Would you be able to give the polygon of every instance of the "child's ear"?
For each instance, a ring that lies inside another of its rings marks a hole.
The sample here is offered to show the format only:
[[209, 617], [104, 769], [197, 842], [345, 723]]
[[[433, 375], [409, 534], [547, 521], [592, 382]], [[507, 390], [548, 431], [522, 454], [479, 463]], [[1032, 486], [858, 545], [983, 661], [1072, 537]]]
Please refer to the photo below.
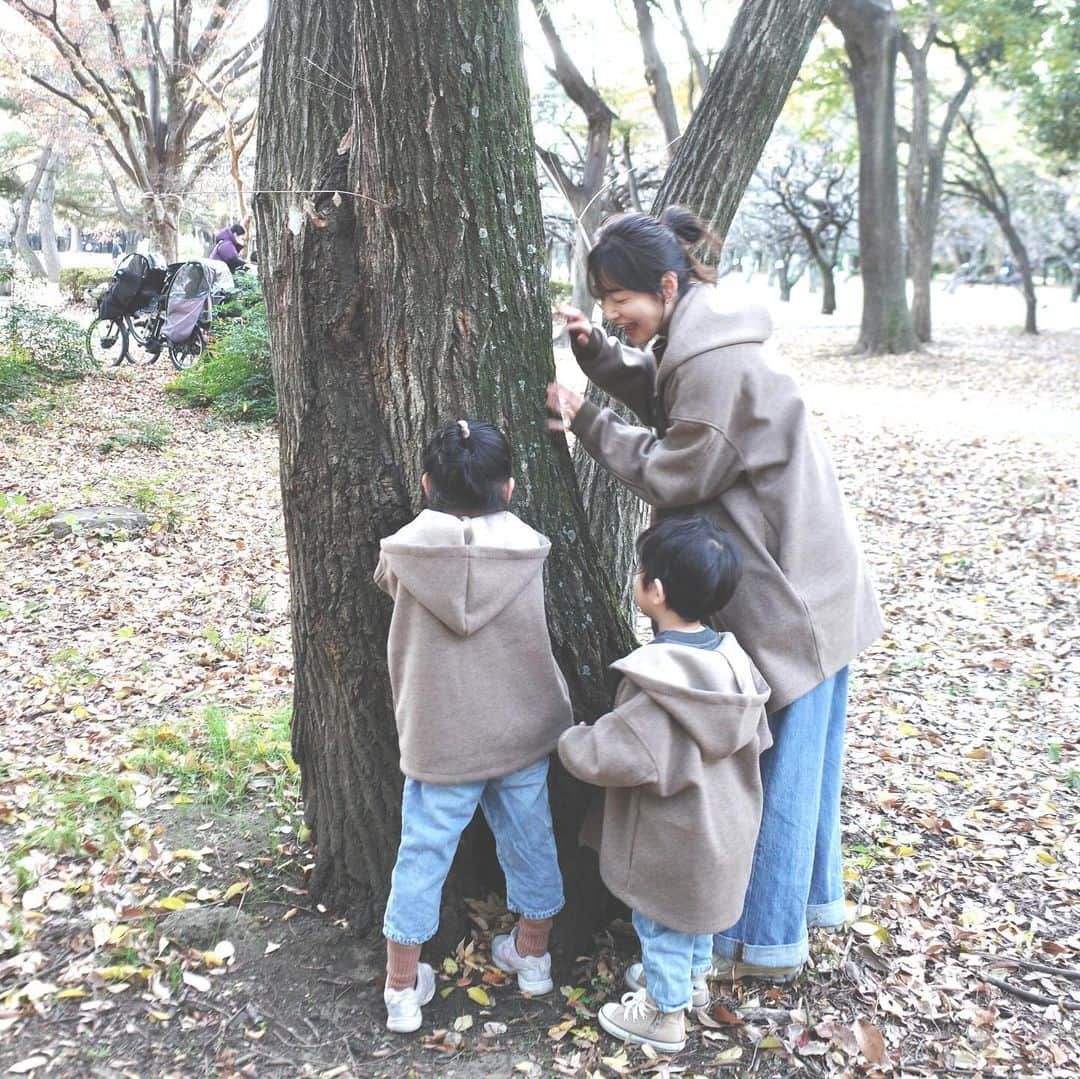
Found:
[[424, 472], [421, 477], [421, 486], [426, 499], [430, 500], [431, 496], [431, 480], [428, 473]]
[[666, 606], [666, 593], [663, 582], [660, 578], [655, 578], [649, 586], [653, 589], [655, 602], [661, 606]]

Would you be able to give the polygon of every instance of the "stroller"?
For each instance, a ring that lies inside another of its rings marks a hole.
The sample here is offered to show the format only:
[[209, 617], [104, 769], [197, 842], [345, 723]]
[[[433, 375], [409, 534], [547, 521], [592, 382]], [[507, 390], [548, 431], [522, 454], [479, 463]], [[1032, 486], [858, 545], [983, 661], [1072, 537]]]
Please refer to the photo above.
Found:
[[156, 338], [163, 338], [173, 364], [178, 370], [191, 366], [206, 350], [209, 326], [213, 315], [213, 306], [235, 288], [231, 273], [225, 264], [215, 260], [204, 259], [175, 264], [169, 267], [169, 274], [164, 289], [164, 313]]

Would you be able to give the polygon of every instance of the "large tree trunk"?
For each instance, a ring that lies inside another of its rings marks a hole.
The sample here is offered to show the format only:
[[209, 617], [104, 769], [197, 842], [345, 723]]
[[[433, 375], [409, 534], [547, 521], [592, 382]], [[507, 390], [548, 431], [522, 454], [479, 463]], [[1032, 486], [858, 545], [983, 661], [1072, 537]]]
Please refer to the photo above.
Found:
[[[549, 622], [556, 656], [565, 672], [579, 719], [607, 710], [606, 666], [631, 645], [628, 625], [617, 616], [613, 587], [592, 544], [565, 441], [548, 436], [543, 405], [544, 386], [553, 376], [543, 262], [544, 243], [515, 7], [472, 0], [368, 0], [363, 5], [321, 0], [302, 5], [275, 0], [271, 5], [261, 87], [256, 212], [281, 426], [281, 482], [293, 597], [295, 672], [293, 747], [302, 775], [305, 815], [319, 847], [309, 887], [317, 901], [348, 913], [359, 929], [378, 925], [397, 845], [401, 781], [385, 653], [390, 606], [371, 581], [380, 541], [420, 509], [420, 451], [438, 423], [465, 415], [504, 423], [518, 460], [516, 510], [553, 540], [548, 567]], [[552, 800], [572, 913], [561, 922], [577, 944], [596, 922], [597, 880], [578, 867], [576, 834], [585, 792], [561, 775]], [[325, 92], [308, 89], [310, 55], [322, 56], [327, 67]], [[475, 857], [471, 887], [482, 891], [489, 863]], [[468, 837], [460, 857], [468, 861], [478, 848]]]
[[905, 266], [899, 209], [895, 101], [895, 73], [898, 44], [898, 27], [891, 0], [834, 0], [828, 13], [843, 35], [850, 64], [859, 139], [860, 170], [859, 185], [859, 238], [863, 297], [862, 320], [857, 350], [871, 354], [908, 352], [918, 348], [907, 303]]
[[32, 175], [23, 192], [17, 214], [14, 241], [16, 249], [32, 275], [41, 278], [46, 278], [46, 272], [36, 253], [30, 246], [28, 234], [30, 214], [34, 200], [47, 170], [52, 153], [52, 143], [43, 150], [36, 164]]

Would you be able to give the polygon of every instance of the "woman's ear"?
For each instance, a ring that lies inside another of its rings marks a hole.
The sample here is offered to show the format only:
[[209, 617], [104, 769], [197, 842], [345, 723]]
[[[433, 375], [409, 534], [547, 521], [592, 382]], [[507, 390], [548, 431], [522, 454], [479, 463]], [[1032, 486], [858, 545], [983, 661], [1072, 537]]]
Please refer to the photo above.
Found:
[[513, 477], [509, 477], [504, 485], [503, 500], [505, 504], [509, 504], [515, 488], [515, 481]]
[[675, 271], [668, 270], [661, 276], [661, 292], [664, 298], [665, 304], [675, 301], [678, 291], [678, 277]]
[[431, 482], [430, 475], [426, 472], [424, 472], [421, 477], [421, 485], [425, 498], [430, 501], [431, 495]]

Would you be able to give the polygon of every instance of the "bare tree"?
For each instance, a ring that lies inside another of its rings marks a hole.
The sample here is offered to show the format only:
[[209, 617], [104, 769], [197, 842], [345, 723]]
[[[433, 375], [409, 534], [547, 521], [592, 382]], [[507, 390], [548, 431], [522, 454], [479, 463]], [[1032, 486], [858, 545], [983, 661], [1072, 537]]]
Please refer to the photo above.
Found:
[[[93, 8], [84, 0], [62, 6], [55, 0], [36, 6], [24, 0], [4, 0], [51, 45], [56, 57], [51, 63], [26, 62], [25, 75], [89, 124], [106, 155], [138, 194], [143, 218], [160, 251], [169, 259], [175, 258], [180, 210], [195, 181], [225, 148], [225, 124], [204, 124], [211, 102], [198, 83], [220, 90], [258, 69], [262, 30], [235, 47], [229, 36], [248, 0], [216, 0], [200, 30], [193, 29], [194, 0], [142, 0], [142, 18], [132, 23], [108, 0], [94, 0]], [[238, 134], [252, 122], [254, 110], [234, 123]], [[129, 24], [138, 28], [134, 34], [124, 33]]]
[[900, 32], [891, 0], [833, 0], [828, 14], [843, 36], [849, 63], [848, 73], [853, 89], [859, 138], [859, 233], [863, 302], [858, 351], [869, 353], [906, 353], [919, 347], [911, 322], [906, 293], [906, 270], [899, 208], [895, 94], [895, 74]]
[[962, 117], [961, 122], [966, 138], [965, 169], [954, 174], [947, 183], [955, 194], [978, 205], [994, 219], [1002, 233], [1015, 260], [1026, 309], [1024, 331], [1030, 334], [1037, 334], [1037, 299], [1031, 262], [1026, 245], [1015, 224], [1009, 194], [975, 134], [973, 122], [969, 117]]
[[589, 306], [586, 261], [589, 246], [602, 217], [604, 206], [599, 197], [604, 184], [610, 149], [612, 123], [616, 116], [595, 88], [588, 83], [569, 55], [555, 27], [545, 0], [533, 0], [533, 5], [552, 54], [554, 66], [549, 70], [568, 96], [585, 115], [587, 126], [586, 148], [582, 156], [580, 182], [572, 179], [561, 157], [550, 149], [537, 148], [547, 171], [572, 208], [577, 223], [572, 276], [572, 300], [575, 306], [586, 310]]
[[792, 142], [788, 147], [785, 160], [760, 173], [761, 181], [780, 209], [789, 217], [821, 275], [823, 285], [822, 314], [833, 314], [836, 309], [835, 269], [841, 244], [854, 220], [856, 209], [856, 191], [844, 167], [832, 161], [829, 146], [808, 150], [805, 146]]
[[46, 278], [46, 271], [35, 251], [31, 248], [29, 240], [29, 222], [33, 203], [48, 169], [53, 152], [53, 144], [51, 140], [40, 153], [31, 176], [23, 190], [16, 217], [16, 225], [14, 235], [15, 247], [31, 274], [36, 277]]
[[[899, 47], [910, 69], [912, 89], [912, 127], [905, 140], [909, 147], [905, 181], [905, 211], [908, 266], [913, 284], [911, 316], [914, 332], [920, 341], [930, 341], [932, 335], [930, 290], [934, 242], [939, 218], [943, 188], [946, 149], [957, 117], [975, 82], [974, 70], [955, 42], [942, 43], [940, 18], [934, 0], [927, 0], [927, 13], [922, 42], [918, 44], [911, 33], [900, 30]], [[928, 71], [928, 56], [934, 44], [948, 44], [963, 74], [961, 85], [950, 97], [935, 136], [931, 134], [931, 89]]]

